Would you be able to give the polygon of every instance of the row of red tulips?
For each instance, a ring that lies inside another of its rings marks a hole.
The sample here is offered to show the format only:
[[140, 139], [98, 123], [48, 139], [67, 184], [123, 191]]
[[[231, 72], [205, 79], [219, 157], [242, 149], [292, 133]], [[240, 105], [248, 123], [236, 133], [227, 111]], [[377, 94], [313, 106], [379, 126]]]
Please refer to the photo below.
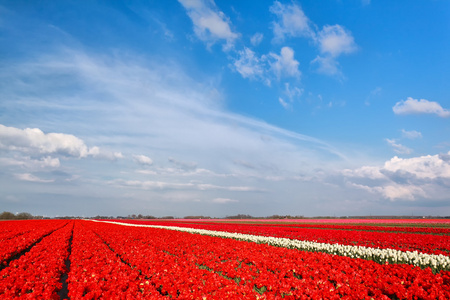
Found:
[[186, 246], [186, 251], [189, 251], [188, 241], [184, 241], [182, 236], [173, 236], [174, 232], [170, 230], [158, 230], [147, 228], [132, 228], [109, 224], [96, 223], [84, 224], [96, 233], [128, 264], [144, 276], [147, 284], [156, 288], [162, 296], [183, 299], [208, 299], [254, 299], [261, 296], [251, 287], [236, 284], [236, 282], [225, 278], [216, 273], [201, 268], [194, 262], [189, 254], [178, 256], [168, 252], [168, 242], [173, 238], [182, 238], [177, 242]]
[[318, 242], [323, 243], [333, 243], [345, 245], [358, 246], [363, 246], [375, 248], [390, 249], [405, 251], [416, 251], [431, 254], [440, 254], [450, 256], [450, 236], [442, 235], [383, 232], [358, 231], [306, 228], [284, 227], [268, 225], [238, 224], [193, 224], [183, 223], [176, 221], [151, 221], [129, 220], [124, 222], [139, 224], [170, 226], [184, 227], [229, 232], [233, 232], [256, 235], [288, 238], [293, 239]]
[[3, 221], [0, 223], [0, 227], [2, 234], [2, 238], [0, 241], [0, 263], [3, 268], [12, 257], [21, 253], [45, 236], [68, 223], [67, 221], [59, 220], [33, 220], [31, 221]]
[[[65, 261], [69, 255], [68, 250], [69, 242], [72, 232], [73, 222], [66, 222], [65, 226], [55, 231], [50, 235], [45, 237], [28, 252], [24, 254], [17, 259], [10, 262], [10, 264], [0, 272], [0, 299], [59, 299], [57, 292], [61, 289], [62, 285], [60, 281], [62, 275], [65, 271]], [[42, 222], [43, 225], [48, 223]]]
[[140, 274], [137, 269], [133, 269], [127, 264], [122, 261], [97, 235], [87, 228], [87, 221], [77, 221], [74, 228], [70, 259], [70, 271], [68, 275], [68, 296], [72, 299], [157, 299], [162, 297], [154, 287], [148, 284]]
[[[423, 270], [409, 265], [381, 265], [374, 262], [321, 253], [312, 253], [240, 241], [154, 228], [133, 228], [102, 223], [92, 223], [86, 226], [97, 232], [122, 259], [145, 274], [153, 285], [160, 288], [162, 294], [185, 299], [191, 297], [198, 299], [204, 295], [208, 298], [223, 298], [222, 292], [227, 292], [234, 289], [234, 293], [248, 293], [246, 297], [298, 299], [424, 299], [450, 299], [450, 273], [443, 271], [434, 275], [429, 268]], [[221, 274], [220, 284], [212, 290], [205, 287], [208, 272], [215, 275]], [[238, 291], [237, 287], [248, 288]], [[235, 297], [243, 299], [242, 295]]]

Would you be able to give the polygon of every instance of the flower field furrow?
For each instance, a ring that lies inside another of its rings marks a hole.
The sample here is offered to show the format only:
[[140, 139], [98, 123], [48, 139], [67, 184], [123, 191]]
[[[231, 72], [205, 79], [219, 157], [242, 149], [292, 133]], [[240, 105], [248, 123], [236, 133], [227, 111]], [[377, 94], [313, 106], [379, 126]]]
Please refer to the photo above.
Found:
[[[445, 271], [433, 274], [430, 268], [422, 269], [409, 265], [387, 264], [383, 265], [370, 261], [322, 253], [307, 252], [261, 244], [178, 231], [155, 228], [132, 228], [111, 224], [91, 223], [93, 229], [118, 247], [123, 245], [123, 254], [129, 253], [129, 259], [143, 256], [148, 258], [140, 261], [145, 264], [151, 263], [151, 268], [145, 269], [144, 265], [138, 266], [147, 272], [158, 269], [154, 262], [164, 260], [163, 265], [167, 268], [167, 273], [177, 274], [189, 274], [188, 278], [194, 280], [193, 286], [203, 284], [196, 279], [193, 269], [186, 269], [186, 259], [193, 265], [207, 269], [214, 274], [218, 274], [239, 283], [236, 285], [258, 290], [261, 294], [260, 298], [267, 299], [283, 298], [287, 299], [414, 299], [448, 299], [450, 295], [450, 273]], [[168, 294], [173, 295], [180, 292], [179, 288], [175, 288]], [[154, 252], [158, 253], [165, 252], [168, 256], [154, 255]], [[176, 280], [172, 282], [178, 287], [183, 285]], [[153, 274], [153, 278], [161, 276], [160, 271]], [[165, 265], [166, 260], [171, 263]], [[164, 288], [167, 284], [161, 283]]]
[[59, 299], [58, 293], [62, 286], [60, 282], [61, 275], [65, 272], [65, 260], [68, 255], [69, 240], [72, 233], [73, 222], [59, 229], [43, 239], [38, 243], [28, 252], [16, 260], [12, 261], [9, 266], [0, 272], [0, 299]]
[[440, 235], [382, 232], [357, 231], [322, 229], [302, 228], [271, 226], [259, 226], [239, 224], [188, 224], [166, 221], [161, 222], [149, 221], [131, 221], [128, 223], [180, 227], [185, 227], [233, 233], [238, 233], [271, 237], [286, 238], [304, 241], [352, 246], [361, 246], [371, 248], [391, 249], [403, 251], [417, 252], [430, 254], [450, 256], [450, 236], [442, 236]]
[[[13, 236], [0, 242], [0, 268], [5, 267], [10, 259], [26, 250], [40, 239], [66, 224], [68, 221], [58, 220], [47, 220], [43, 221], [12, 221], [1, 223], [2, 227], [6, 225], [7, 227], [12, 226], [16, 226], [17, 230], [12, 231]], [[19, 228], [23, 227], [23, 231]]]
[[109, 245], [113, 249], [128, 263], [141, 272], [152, 285], [156, 286], [162, 294], [172, 298], [187, 299], [202, 299], [203, 297], [215, 299], [255, 299], [261, 296], [252, 289], [246, 286], [240, 286], [233, 281], [201, 268], [192, 261], [189, 255], [184, 256], [175, 256], [169, 253], [165, 243], [172, 238], [169, 236], [175, 232], [164, 230], [141, 230], [137, 229], [128, 231], [122, 231], [118, 225], [98, 224], [91, 223], [90, 227], [102, 237]]
[[158, 299], [163, 298], [156, 289], [140, 276], [139, 272], [123, 262], [120, 259], [99, 237], [86, 227], [85, 222], [80, 221], [75, 223], [70, 260], [71, 264], [70, 271], [68, 275], [68, 296], [72, 299]]

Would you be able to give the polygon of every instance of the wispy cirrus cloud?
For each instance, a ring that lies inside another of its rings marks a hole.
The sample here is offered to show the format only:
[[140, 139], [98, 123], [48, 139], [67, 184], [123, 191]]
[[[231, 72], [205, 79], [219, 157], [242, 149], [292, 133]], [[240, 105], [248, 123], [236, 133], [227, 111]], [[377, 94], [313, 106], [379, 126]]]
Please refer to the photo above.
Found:
[[55, 181], [56, 180], [50, 179], [43, 179], [36, 176], [32, 174], [28, 173], [23, 173], [19, 174], [15, 174], [15, 177], [20, 180], [24, 181], [42, 183], [51, 183]]
[[244, 192], [264, 192], [264, 189], [256, 187], [248, 186], [224, 186], [206, 183], [196, 183], [192, 182], [182, 183], [178, 182], [158, 181], [149, 180], [145, 181], [133, 180], [125, 180], [120, 179], [109, 182], [110, 185], [124, 187], [133, 187], [148, 190], [187, 190], [210, 191], [221, 191]]
[[394, 139], [386, 139], [386, 142], [393, 148], [396, 153], [401, 154], [411, 154], [413, 150], [399, 143]]
[[227, 198], [215, 198], [211, 201], [214, 203], [225, 204], [230, 203], [234, 203], [239, 202], [238, 200]]
[[[2, 150], [8, 160], [14, 158], [14, 153], [18, 153], [17, 162], [27, 156], [44, 164], [56, 164], [58, 158], [66, 175], [61, 177], [48, 172], [39, 173], [11, 164], [3, 170], [3, 175], [12, 173], [11, 179], [20, 182], [38, 179], [28, 175], [15, 176], [14, 174], [30, 174], [44, 180], [59, 178], [60, 183], [83, 186], [83, 192], [77, 187], [76, 195], [107, 187], [103, 195], [132, 195], [137, 199], [148, 199], [150, 194], [169, 198], [172, 193], [188, 193], [190, 197], [204, 201], [217, 198], [238, 199], [236, 194], [245, 193], [247, 199], [258, 199], [263, 202], [272, 197], [266, 195], [279, 183], [273, 178], [295, 178], [299, 176], [312, 177], [317, 167], [344, 161], [346, 157], [341, 152], [322, 140], [278, 127], [257, 119], [231, 112], [223, 104], [223, 99], [214, 86], [194, 81], [176, 64], [150, 62], [128, 56], [101, 56], [81, 51], [64, 49], [51, 55], [45, 55], [32, 61], [10, 66], [5, 72], [17, 79], [2, 88], [3, 94], [14, 95], [14, 102], [21, 102], [21, 111], [30, 112], [40, 109], [46, 113], [33, 115], [32, 123], [59, 130], [31, 130], [31, 137], [25, 129], [30, 127], [27, 122], [17, 127], [3, 126]], [[47, 83], [56, 76], [64, 78], [64, 89], [76, 90], [78, 94], [62, 93]], [[99, 158], [104, 149], [113, 149], [124, 158], [110, 162], [91, 158]], [[252, 165], [253, 170], [233, 162], [245, 161]], [[5, 109], [14, 104], [9, 100], [0, 104]], [[289, 86], [289, 94], [296, 94], [295, 87]], [[146, 168], [136, 172], [136, 163]], [[51, 116], [67, 116], [70, 112], [70, 118], [55, 118]], [[53, 139], [55, 132], [66, 132]], [[77, 134], [71, 134], [70, 128], [76, 130]], [[78, 178], [70, 183], [65, 179]], [[22, 86], [24, 81], [28, 82], [28, 87]], [[46, 162], [41, 160], [47, 157], [52, 157]], [[6, 79], [6, 74], [2, 72], [1, 77]], [[26, 188], [38, 188], [34, 185]], [[235, 205], [245, 205], [239, 202]]]
[[411, 139], [415, 139], [422, 138], [422, 133], [415, 130], [408, 131], [403, 129], [401, 130], [403, 138]]

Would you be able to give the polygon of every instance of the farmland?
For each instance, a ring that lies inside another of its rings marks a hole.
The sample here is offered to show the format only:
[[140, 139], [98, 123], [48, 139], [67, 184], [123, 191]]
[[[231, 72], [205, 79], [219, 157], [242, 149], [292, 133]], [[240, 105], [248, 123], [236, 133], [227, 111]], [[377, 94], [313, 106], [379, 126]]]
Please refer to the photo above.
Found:
[[339, 222], [319, 220], [262, 221], [184, 220], [123, 220], [119, 221], [63, 220], [0, 221], [0, 299], [7, 299], [265, 299], [450, 299], [450, 223], [443, 220], [387, 220], [382, 221], [358, 220]]

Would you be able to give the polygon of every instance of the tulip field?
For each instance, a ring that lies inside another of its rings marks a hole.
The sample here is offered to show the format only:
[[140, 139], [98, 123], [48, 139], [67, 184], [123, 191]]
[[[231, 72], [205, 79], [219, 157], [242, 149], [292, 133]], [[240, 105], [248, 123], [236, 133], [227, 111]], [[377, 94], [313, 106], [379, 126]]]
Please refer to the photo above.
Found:
[[0, 222], [0, 299], [260, 299], [450, 299], [450, 220], [291, 220], [287, 221], [261, 220], [184, 220], [36, 220]]

